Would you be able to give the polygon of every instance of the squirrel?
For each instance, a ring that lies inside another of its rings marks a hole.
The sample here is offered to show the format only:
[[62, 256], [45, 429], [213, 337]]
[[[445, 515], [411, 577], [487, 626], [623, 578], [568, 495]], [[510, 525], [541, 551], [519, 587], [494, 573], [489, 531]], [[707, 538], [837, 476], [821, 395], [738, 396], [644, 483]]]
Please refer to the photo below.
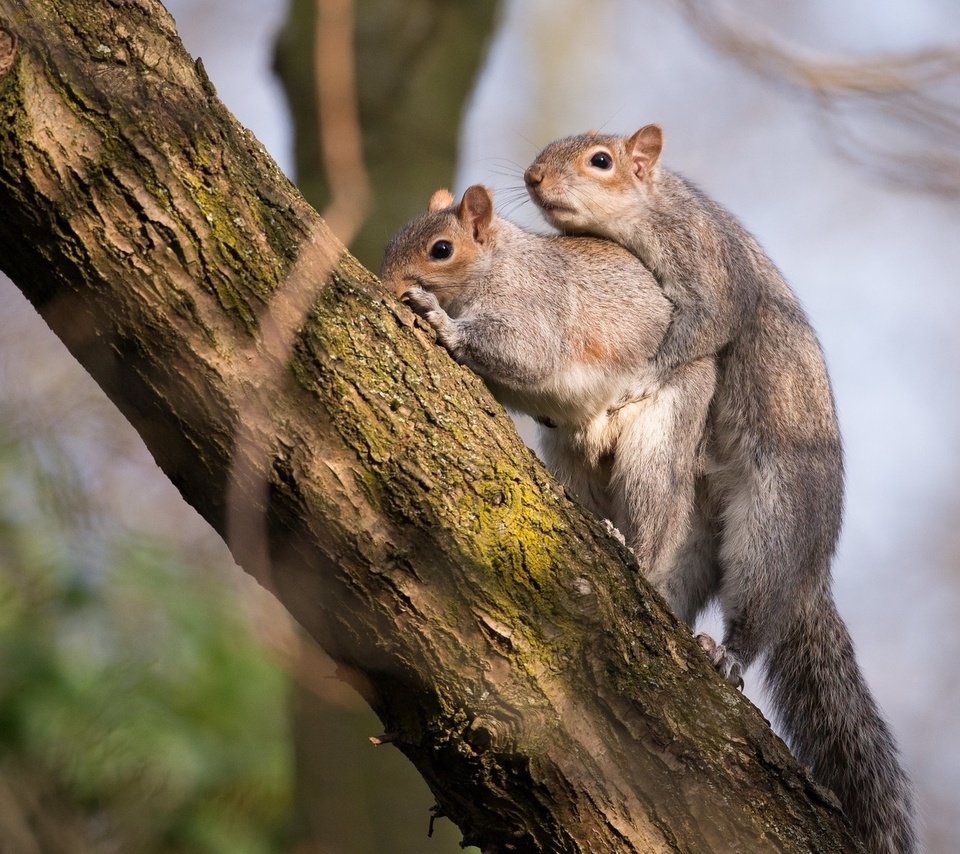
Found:
[[852, 642], [831, 594], [830, 565], [840, 531], [843, 496], [842, 450], [833, 396], [822, 351], [808, 320], [784, 277], [745, 228], [727, 211], [678, 174], [659, 165], [664, 138], [658, 125], [646, 125], [628, 138], [592, 132], [551, 142], [523, 175], [529, 194], [549, 222], [566, 234], [604, 236], [631, 251], [650, 269], [675, 309], [670, 327], [654, 359], [655, 378], [648, 387], [637, 386], [632, 393], [641, 398], [690, 359], [717, 358], [717, 382], [707, 427], [705, 491], [709, 517], [679, 574], [715, 572], [708, 594], [718, 597], [726, 623], [722, 645], [703, 635], [700, 641], [720, 671], [734, 682], [752, 662], [764, 656], [766, 680], [779, 722], [797, 758], [837, 795], [854, 828], [869, 852], [913, 852], [916, 848], [910, 783], [900, 764], [897, 748], [857, 665]]
[[672, 307], [645, 266], [622, 247], [598, 238], [547, 236], [530, 233], [494, 214], [492, 195], [477, 184], [467, 189], [458, 205], [446, 189], [435, 192], [427, 210], [393, 236], [385, 250], [381, 279], [435, 330], [439, 342], [459, 362], [478, 372], [501, 404], [536, 418], [543, 459], [566, 490], [621, 531], [645, 576], [670, 603], [691, 598], [670, 573], [688, 539], [704, 428], [715, 381], [715, 360], [711, 357], [684, 363], [649, 398], [628, 401], [631, 388], [653, 381], [651, 361], [670, 323]]

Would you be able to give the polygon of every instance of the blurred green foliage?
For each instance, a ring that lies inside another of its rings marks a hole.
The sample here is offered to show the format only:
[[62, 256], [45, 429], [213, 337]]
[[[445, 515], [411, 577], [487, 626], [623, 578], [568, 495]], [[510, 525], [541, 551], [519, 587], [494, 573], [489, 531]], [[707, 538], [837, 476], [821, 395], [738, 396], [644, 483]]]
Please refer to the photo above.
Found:
[[269, 852], [289, 849], [293, 775], [287, 708], [288, 676], [257, 644], [243, 618], [237, 591], [220, 572], [192, 566], [169, 550], [112, 529], [91, 530], [97, 523], [82, 512], [82, 501], [64, 500], [70, 478], [61, 465], [47, 466], [42, 450], [0, 436], [0, 852]]

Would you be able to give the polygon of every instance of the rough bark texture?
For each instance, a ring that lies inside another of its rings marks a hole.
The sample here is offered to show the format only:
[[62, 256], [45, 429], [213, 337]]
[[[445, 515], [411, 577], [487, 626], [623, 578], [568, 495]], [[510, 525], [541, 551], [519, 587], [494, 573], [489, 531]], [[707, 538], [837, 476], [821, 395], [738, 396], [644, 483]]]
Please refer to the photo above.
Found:
[[[350, 243], [351, 253], [377, 270], [388, 235], [423, 209], [434, 189], [452, 184], [457, 150], [457, 128], [494, 22], [493, 0], [361, 0], [353, 3], [356, 103], [360, 118], [364, 166], [369, 174], [371, 203], [362, 229]], [[410, 763], [384, 761], [381, 755], [356, 762], [357, 747], [377, 725], [369, 709], [335, 707], [319, 702], [294, 680], [298, 710], [292, 721], [297, 764], [297, 803], [311, 805], [299, 811], [315, 842], [341, 854], [370, 854], [384, 850], [415, 851], [423, 844], [428, 796]], [[321, 138], [317, 74], [331, 71], [325, 57], [317, 69], [317, 10], [320, 5], [342, 4], [345, 0], [291, 0], [287, 20], [276, 41], [275, 62], [292, 115], [295, 132], [295, 182], [309, 203], [326, 212], [333, 194], [357, 202], [344, 184], [357, 183], [358, 176], [349, 169], [339, 176], [338, 186], [328, 186]], [[364, 804], [371, 799], [378, 804], [374, 828], [343, 807], [344, 800]], [[445, 822], [438, 822], [432, 849], [453, 850], [460, 836]], [[352, 775], [338, 775], [336, 787], [328, 785], [332, 769], [343, 768], [343, 756], [349, 751]], [[323, 138], [329, 139], [333, 129], [327, 128]]]
[[[561, 494], [476, 377], [453, 364], [335, 241], [255, 140], [237, 125], [180, 44], [170, 18], [155, 0], [0, 0], [0, 264], [141, 433], [162, 469], [217, 530], [224, 531], [226, 482], [241, 411], [246, 442], [236, 446], [254, 462], [265, 453], [273, 589], [298, 620], [351, 673], [401, 750], [413, 761], [466, 839], [493, 852], [856, 851], [832, 798], [808, 780], [753, 706], [719, 680], [686, 631], [638, 580], [615, 542]], [[313, 282], [333, 268], [284, 370], [274, 374], [261, 365], [263, 320], [284, 291]], [[245, 486], [252, 501], [261, 494], [254, 476]]]

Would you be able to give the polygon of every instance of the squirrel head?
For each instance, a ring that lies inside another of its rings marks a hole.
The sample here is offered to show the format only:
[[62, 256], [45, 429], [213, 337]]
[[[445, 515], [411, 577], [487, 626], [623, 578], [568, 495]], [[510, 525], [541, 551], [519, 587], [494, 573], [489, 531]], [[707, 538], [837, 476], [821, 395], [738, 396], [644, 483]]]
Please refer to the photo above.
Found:
[[488, 268], [496, 225], [492, 196], [486, 187], [474, 185], [466, 190], [458, 205], [447, 189], [437, 190], [430, 199], [428, 210], [399, 230], [391, 239], [386, 247], [381, 272], [382, 281], [398, 297], [417, 285], [435, 294], [441, 306], [447, 309], [460, 293], [470, 290], [471, 284], [482, 278]]
[[544, 148], [523, 175], [530, 196], [554, 226], [568, 233], [583, 233], [618, 239], [618, 226], [636, 220], [639, 206], [646, 205], [656, 192], [659, 159], [663, 144], [663, 135], [660, 126], [651, 124], [643, 127], [629, 137], [600, 134], [594, 131], [556, 141]]

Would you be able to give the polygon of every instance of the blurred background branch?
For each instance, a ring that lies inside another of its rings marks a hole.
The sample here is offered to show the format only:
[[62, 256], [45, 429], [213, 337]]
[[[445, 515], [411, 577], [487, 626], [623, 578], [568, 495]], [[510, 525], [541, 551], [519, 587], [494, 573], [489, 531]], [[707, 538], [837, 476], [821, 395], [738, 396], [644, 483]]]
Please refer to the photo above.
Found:
[[[391, 233], [423, 208], [432, 190], [451, 184], [457, 153], [457, 131], [492, 30], [498, 4], [489, 0], [478, 2], [451, 2], [447, 0], [365, 0], [356, 6], [354, 31], [359, 122], [364, 159], [370, 180], [370, 214], [355, 240], [348, 241], [353, 254], [371, 270], [378, 270], [384, 246]], [[330, 163], [334, 177], [323, 162], [319, 137], [335, 142], [340, 138], [318, 110], [317, 79], [311, 71], [315, 61], [321, 71], [325, 61], [315, 50], [335, 33], [320, 34], [316, 49], [311, 43], [316, 0], [293, 0], [287, 21], [278, 35], [274, 63], [288, 101], [295, 130], [294, 152], [296, 183], [307, 199], [321, 211], [338, 193], [334, 180], [342, 181], [344, 199], [349, 191], [350, 160]]]
[[770, 83], [782, 86], [814, 101], [824, 126], [824, 136], [837, 153], [895, 186], [954, 199], [960, 198], [960, 44], [856, 57], [835, 57], [790, 43], [745, 14], [713, 0], [679, 0], [687, 21], [705, 42]]
[[[394, 752], [364, 749], [381, 726], [370, 709], [340, 678], [331, 660], [274, 599], [260, 596], [249, 599], [252, 620], [262, 639], [278, 652], [292, 678], [289, 710], [293, 753], [297, 851], [372, 854], [388, 845], [412, 851], [425, 836], [430, 798], [422, 779], [412, 766]], [[353, 0], [308, 0], [292, 7], [286, 30], [292, 41], [284, 57], [299, 89], [289, 97], [302, 110], [296, 149], [302, 153], [301, 167], [326, 191], [314, 199], [329, 230], [346, 246], [354, 244], [369, 215], [372, 191], [365, 163], [359, 113], [355, 49], [355, 6]], [[250, 400], [241, 416], [231, 468], [229, 501], [231, 544], [234, 554], [257, 555], [258, 575], [269, 590], [274, 587], [264, 510], [269, 504], [266, 455], [256, 456], [257, 442], [246, 426], [269, 414], [256, 411], [257, 402]], [[287, 368], [295, 338], [335, 262], [325, 271], [303, 269], [297, 264], [261, 319], [262, 346], [251, 352], [251, 369], [259, 371], [268, 385]], [[390, 22], [376, 17], [368, 22], [368, 30], [382, 44], [393, 44]], [[451, 825], [441, 825], [437, 845], [452, 845], [458, 834]], [[374, 804], [379, 818], [376, 823], [367, 822], [366, 815]]]
[[371, 190], [364, 162], [356, 80], [357, 76], [354, 48], [354, 0], [316, 0], [316, 21], [314, 31], [314, 76], [319, 120], [320, 154], [330, 199], [322, 215], [330, 229], [344, 245], [350, 245], [362, 227], [370, 207]]

